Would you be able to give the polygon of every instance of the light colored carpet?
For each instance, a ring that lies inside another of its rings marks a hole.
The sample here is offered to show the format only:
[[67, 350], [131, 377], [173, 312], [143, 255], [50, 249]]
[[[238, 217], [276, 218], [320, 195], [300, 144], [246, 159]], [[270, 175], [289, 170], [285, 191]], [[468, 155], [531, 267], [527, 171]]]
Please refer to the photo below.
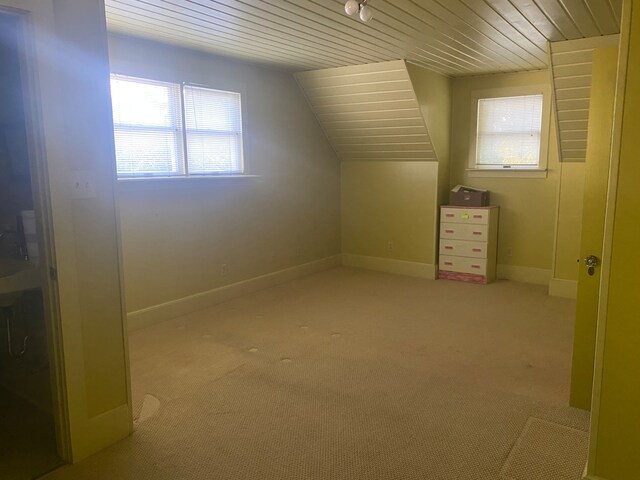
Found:
[[[132, 376], [137, 430], [132, 437], [74, 466], [65, 467], [46, 477], [50, 480], [77, 479], [155, 479], [369, 479], [498, 480], [513, 449], [531, 417], [585, 432], [588, 425], [587, 413], [566, 407], [571, 354], [574, 302], [547, 296], [544, 288], [505, 281], [483, 286], [441, 281], [436, 282], [339, 267], [133, 333], [130, 339]], [[575, 466], [583, 463], [586, 452], [578, 448], [564, 452], [575, 456]], [[539, 480], [532, 468], [530, 480]]]
[[588, 443], [588, 436], [587, 432], [532, 417], [528, 421], [521, 435], [506, 462], [501, 475], [506, 480], [528, 480], [534, 478], [538, 480], [581, 480], [586, 458]]

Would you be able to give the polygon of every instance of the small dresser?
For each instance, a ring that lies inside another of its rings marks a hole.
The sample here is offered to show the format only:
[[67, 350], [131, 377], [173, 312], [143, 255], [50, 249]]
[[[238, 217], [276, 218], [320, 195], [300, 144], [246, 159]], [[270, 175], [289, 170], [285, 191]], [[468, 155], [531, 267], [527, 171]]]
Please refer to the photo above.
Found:
[[497, 242], [499, 207], [495, 206], [480, 207], [442, 206], [440, 221], [439, 267], [438, 278], [484, 284], [494, 281], [496, 276]]

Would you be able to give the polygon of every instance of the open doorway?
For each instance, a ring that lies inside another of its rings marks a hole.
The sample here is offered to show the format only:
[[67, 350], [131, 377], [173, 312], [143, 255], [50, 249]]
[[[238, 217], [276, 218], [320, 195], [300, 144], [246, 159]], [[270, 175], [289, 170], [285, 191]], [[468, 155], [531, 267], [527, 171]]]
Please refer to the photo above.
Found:
[[59, 451], [55, 372], [52, 352], [51, 321], [53, 317], [46, 258], [48, 249], [44, 227], [44, 212], [37, 164], [32, 156], [36, 150], [32, 129], [31, 94], [26, 82], [27, 74], [25, 30], [22, 16], [0, 10], [0, 424], [0, 469], [7, 480], [24, 480], [35, 478], [60, 465], [62, 461]]

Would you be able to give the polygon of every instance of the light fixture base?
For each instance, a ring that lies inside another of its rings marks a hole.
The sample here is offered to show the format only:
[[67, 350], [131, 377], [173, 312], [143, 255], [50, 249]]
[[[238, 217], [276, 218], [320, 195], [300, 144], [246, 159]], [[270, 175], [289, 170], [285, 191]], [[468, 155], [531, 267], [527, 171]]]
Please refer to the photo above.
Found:
[[373, 12], [372, 8], [368, 4], [368, 0], [347, 0], [344, 7], [345, 13], [350, 16], [355, 16], [357, 15], [362, 22], [365, 23], [369, 22], [373, 17]]

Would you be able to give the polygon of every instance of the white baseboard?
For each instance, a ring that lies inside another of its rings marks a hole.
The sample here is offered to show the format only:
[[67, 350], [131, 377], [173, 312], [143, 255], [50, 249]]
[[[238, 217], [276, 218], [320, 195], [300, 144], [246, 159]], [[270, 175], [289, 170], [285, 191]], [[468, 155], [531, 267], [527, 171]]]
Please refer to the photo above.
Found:
[[585, 474], [582, 478], [582, 480], [607, 480], [601, 477], [591, 475], [587, 475]]
[[437, 270], [435, 265], [422, 263], [377, 257], [349, 254], [342, 254], [342, 265], [379, 271], [383, 272], [410, 276], [431, 279], [436, 279], [436, 274]]
[[500, 279], [505, 279], [519, 282], [536, 284], [541, 285], [548, 285], [552, 276], [551, 270], [538, 268], [498, 264], [497, 267], [497, 277]]
[[573, 280], [560, 279], [556, 278], [552, 278], [549, 283], [549, 295], [554, 296], [572, 299], [577, 299], [577, 281]]
[[210, 307], [227, 300], [246, 294], [293, 280], [294, 279], [341, 265], [341, 258], [339, 254], [288, 268], [203, 292], [127, 313], [128, 330], [133, 331], [163, 321]]

